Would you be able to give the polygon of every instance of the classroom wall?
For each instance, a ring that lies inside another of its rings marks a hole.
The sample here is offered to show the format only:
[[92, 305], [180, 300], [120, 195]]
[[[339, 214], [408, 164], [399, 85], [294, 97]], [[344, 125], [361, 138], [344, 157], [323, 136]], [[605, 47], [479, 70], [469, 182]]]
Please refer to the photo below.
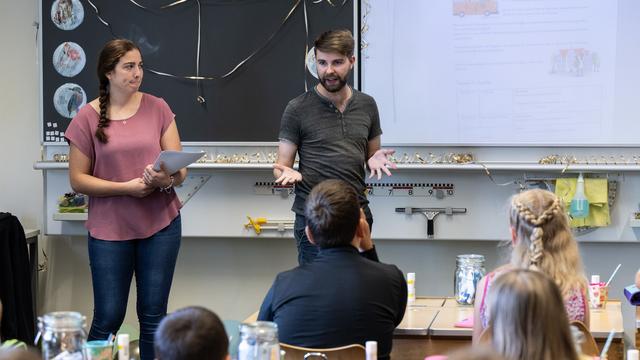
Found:
[[34, 28], [32, 24], [37, 18], [37, 2], [33, 0], [15, 2], [5, 1], [0, 2], [0, 42], [3, 46], [3, 54], [0, 58], [0, 94], [0, 148], [2, 163], [0, 173], [0, 211], [9, 211], [19, 217], [25, 227], [34, 228], [40, 226], [42, 215], [42, 173], [32, 169], [33, 161], [40, 159], [39, 130], [39, 102], [37, 53]]
[[[38, 137], [38, 83], [34, 31], [31, 25], [36, 17], [37, 1], [19, 1], [15, 2], [0, 2], [0, 38], [3, 44], [12, 44], [12, 51], [0, 58], [0, 67], [3, 80], [0, 84], [1, 128], [12, 130], [0, 132], [0, 148], [3, 153], [3, 170], [0, 176], [0, 209], [18, 214], [26, 228], [42, 225], [42, 174], [32, 169], [32, 164], [40, 157]], [[227, 319], [242, 319], [257, 309], [275, 274], [296, 264], [296, 252], [293, 239], [273, 239], [251, 238], [241, 239], [185, 238], [181, 249], [169, 305], [170, 310], [188, 305], [199, 304], [211, 308]], [[493, 268], [500, 260], [497, 241], [454, 241], [422, 240], [418, 241], [386, 240], [377, 243], [382, 261], [398, 264], [404, 272], [417, 271], [417, 293], [427, 295], [452, 295], [455, 255], [463, 253], [479, 253], [487, 256], [487, 268]], [[77, 310], [91, 318], [92, 304], [91, 284], [85, 237], [52, 236], [40, 242], [48, 257], [48, 268], [40, 277], [39, 314], [56, 310]], [[589, 243], [580, 245], [588, 273], [599, 273], [605, 279], [617, 263], [624, 263], [611, 290], [612, 297], [621, 297], [623, 286], [633, 281], [633, 276], [639, 264], [640, 246], [635, 243]], [[628, 344], [635, 330], [634, 307], [623, 305]], [[136, 325], [135, 302], [130, 300], [126, 322]]]

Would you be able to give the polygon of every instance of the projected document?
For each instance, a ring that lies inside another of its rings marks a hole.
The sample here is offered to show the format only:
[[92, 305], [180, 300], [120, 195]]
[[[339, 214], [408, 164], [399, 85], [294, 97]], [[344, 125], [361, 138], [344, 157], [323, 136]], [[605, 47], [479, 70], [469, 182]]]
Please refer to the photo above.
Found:
[[373, 96], [379, 104], [384, 133], [383, 140], [388, 143], [486, 144], [575, 144], [610, 143], [615, 97], [618, 1], [578, 0], [462, 0], [432, 1], [410, 0], [375, 0], [365, 19], [368, 29], [363, 36], [368, 44], [363, 53], [363, 90]]

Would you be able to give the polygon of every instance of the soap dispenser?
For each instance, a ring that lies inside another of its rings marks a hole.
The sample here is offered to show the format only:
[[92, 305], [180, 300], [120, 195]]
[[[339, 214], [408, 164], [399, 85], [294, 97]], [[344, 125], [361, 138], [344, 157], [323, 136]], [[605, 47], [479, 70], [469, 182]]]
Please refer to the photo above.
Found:
[[589, 213], [589, 202], [585, 194], [584, 179], [582, 173], [580, 173], [577, 182], [576, 186], [576, 190], [573, 198], [570, 203], [570, 207], [569, 214], [574, 218], [584, 218], [588, 217]]

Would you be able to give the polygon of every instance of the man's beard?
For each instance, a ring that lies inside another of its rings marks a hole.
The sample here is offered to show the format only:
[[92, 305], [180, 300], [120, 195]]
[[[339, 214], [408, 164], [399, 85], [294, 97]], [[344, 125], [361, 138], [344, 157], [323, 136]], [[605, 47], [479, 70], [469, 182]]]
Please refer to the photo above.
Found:
[[347, 82], [347, 78], [348, 74], [344, 77], [346, 78], [342, 78], [338, 75], [333, 76], [338, 80], [338, 82], [332, 85], [327, 84], [327, 81], [326, 76], [321, 78], [320, 82], [325, 89], [329, 92], [333, 93], [338, 92], [345, 86]]

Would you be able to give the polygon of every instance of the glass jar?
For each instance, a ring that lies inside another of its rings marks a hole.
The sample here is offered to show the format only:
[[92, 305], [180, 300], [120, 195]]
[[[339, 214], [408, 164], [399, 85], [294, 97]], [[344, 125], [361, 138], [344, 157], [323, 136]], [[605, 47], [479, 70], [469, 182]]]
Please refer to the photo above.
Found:
[[238, 348], [238, 360], [280, 360], [280, 350], [278, 336], [277, 324], [273, 322], [263, 321], [258, 321], [251, 323], [244, 323], [240, 325], [240, 342]]
[[458, 255], [456, 259], [456, 268], [454, 278], [454, 296], [458, 304], [467, 305], [472, 305], [474, 302], [477, 285], [479, 281], [486, 273], [484, 266], [485, 259], [483, 255], [469, 254], [465, 254], [463, 255]]
[[39, 331], [36, 340], [41, 339], [41, 347], [43, 360], [84, 360], [85, 356], [83, 351], [86, 343], [87, 337], [84, 328], [86, 324], [86, 318], [77, 312], [52, 312], [38, 318], [38, 327]]

